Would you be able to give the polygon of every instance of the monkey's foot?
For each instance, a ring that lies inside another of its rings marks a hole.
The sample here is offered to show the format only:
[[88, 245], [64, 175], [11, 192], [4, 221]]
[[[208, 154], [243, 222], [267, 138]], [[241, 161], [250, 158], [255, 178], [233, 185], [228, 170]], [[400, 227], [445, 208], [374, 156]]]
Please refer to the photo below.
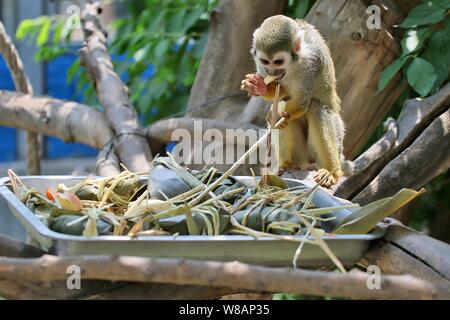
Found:
[[314, 178], [316, 182], [320, 185], [324, 187], [329, 188], [337, 182], [337, 180], [327, 169], [323, 169], [323, 168], [317, 171]]

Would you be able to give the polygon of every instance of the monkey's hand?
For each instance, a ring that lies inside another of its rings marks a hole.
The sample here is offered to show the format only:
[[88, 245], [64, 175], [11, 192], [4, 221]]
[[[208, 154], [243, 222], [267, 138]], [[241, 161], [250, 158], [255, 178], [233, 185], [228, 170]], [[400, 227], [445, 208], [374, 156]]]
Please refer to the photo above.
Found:
[[255, 96], [266, 96], [268, 93], [268, 85], [264, 82], [264, 78], [261, 75], [257, 74], [248, 74], [241, 84], [241, 90], [247, 91], [250, 95]]
[[276, 128], [279, 129], [283, 129], [287, 127], [291, 119], [291, 114], [288, 112], [279, 112], [278, 114], [280, 118], [284, 118], [285, 120]]
[[289, 122], [300, 118], [307, 112], [306, 108], [305, 110], [301, 110], [293, 112], [289, 112], [283, 111], [285, 112], [280, 112], [279, 115], [280, 118], [284, 116], [285, 120], [282, 124], [277, 127], [280, 129], [282, 129], [288, 126]]

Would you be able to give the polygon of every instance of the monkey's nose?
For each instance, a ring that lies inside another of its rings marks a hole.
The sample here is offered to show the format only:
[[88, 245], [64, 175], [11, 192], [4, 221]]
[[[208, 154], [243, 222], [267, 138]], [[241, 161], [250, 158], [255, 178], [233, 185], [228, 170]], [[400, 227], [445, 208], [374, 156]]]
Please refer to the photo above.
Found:
[[268, 75], [275, 76], [284, 76], [284, 74], [285, 70], [283, 69], [266, 69], [266, 73], [267, 71]]

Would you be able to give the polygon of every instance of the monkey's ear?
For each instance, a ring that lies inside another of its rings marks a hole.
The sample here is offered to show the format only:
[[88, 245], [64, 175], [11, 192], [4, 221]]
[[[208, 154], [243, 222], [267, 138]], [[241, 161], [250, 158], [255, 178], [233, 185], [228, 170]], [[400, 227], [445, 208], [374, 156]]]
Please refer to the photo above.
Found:
[[301, 47], [301, 38], [299, 37], [297, 37], [294, 43], [294, 50], [297, 54], [300, 51]]
[[252, 56], [256, 56], [256, 50], [253, 46], [250, 51], [250, 52]]

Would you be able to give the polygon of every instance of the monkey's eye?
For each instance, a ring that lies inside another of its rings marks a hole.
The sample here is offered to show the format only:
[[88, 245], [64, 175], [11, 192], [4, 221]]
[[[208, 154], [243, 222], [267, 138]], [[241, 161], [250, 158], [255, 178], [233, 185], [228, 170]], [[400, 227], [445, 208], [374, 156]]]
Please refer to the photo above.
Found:
[[269, 61], [265, 59], [261, 58], [260, 60], [262, 64], [266, 65], [269, 64]]
[[278, 59], [274, 61], [274, 64], [277, 65], [282, 65], [284, 61], [282, 59]]

